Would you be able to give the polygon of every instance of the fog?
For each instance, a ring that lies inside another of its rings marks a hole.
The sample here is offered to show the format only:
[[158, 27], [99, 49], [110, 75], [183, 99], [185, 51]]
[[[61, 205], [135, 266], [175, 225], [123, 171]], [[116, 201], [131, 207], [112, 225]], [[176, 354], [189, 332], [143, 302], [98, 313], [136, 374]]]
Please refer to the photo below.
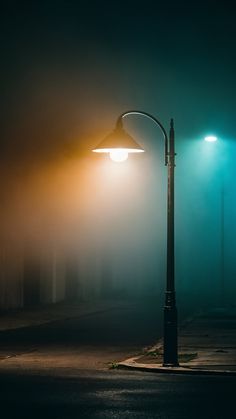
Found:
[[[5, 197], [2, 209], [2, 233], [1, 237], [3, 254], [11, 259], [11, 270], [14, 264], [19, 270], [19, 259], [32, 260], [41, 266], [41, 271], [44, 264], [53, 263], [56, 254], [57, 264], [61, 264], [63, 269], [69, 264], [75, 265], [78, 272], [78, 281], [82, 281], [89, 298], [110, 291], [112, 295], [120, 297], [148, 294], [154, 290], [159, 293], [163, 286], [165, 231], [165, 225], [162, 220], [166, 209], [164, 187], [166, 180], [160, 164], [152, 172], [153, 159], [147, 152], [144, 157], [138, 156], [133, 157], [123, 164], [115, 164], [107, 157], [94, 155], [91, 150], [95, 144], [91, 140], [86, 155], [82, 156], [77, 152], [68, 156], [61, 154], [57, 158], [30, 163], [16, 174], [12, 168], [5, 168], [2, 187]], [[108, 290], [101, 290], [104, 272], [108, 272]], [[157, 161], [163, 161], [163, 149], [160, 159], [157, 155]], [[163, 148], [162, 137], [160, 137], [160, 144]], [[3, 181], [7, 178], [7, 184]]]
[[[25, 297], [25, 284], [31, 281], [37, 282], [38, 303], [56, 302], [64, 299], [133, 298], [156, 296], [158, 304], [163, 304], [166, 267], [166, 223], [167, 171], [164, 165], [164, 146], [161, 132], [151, 121], [134, 116], [125, 119], [125, 127], [146, 151], [140, 155], [132, 156], [123, 164], [112, 163], [107, 156], [96, 155], [90, 151], [113, 129], [118, 114], [133, 108], [149, 112], [159, 119], [168, 131], [170, 118], [174, 117], [176, 132], [176, 177], [175, 230], [177, 302], [181, 309], [187, 307], [197, 310], [206, 305], [234, 304], [236, 291], [235, 280], [235, 221], [236, 205], [234, 181], [235, 177], [235, 51], [233, 44], [235, 25], [231, 15], [212, 8], [204, 1], [204, 14], [200, 4], [192, 9], [180, 7], [170, 14], [167, 6], [162, 5], [157, 16], [142, 8], [137, 2], [135, 10], [129, 3], [124, 14], [122, 8], [114, 13], [99, 2], [91, 14], [88, 6], [72, 4], [65, 10], [64, 2], [57, 2], [56, 8], [36, 4], [29, 8], [13, 4], [5, 6], [2, 19], [3, 63], [1, 69], [2, 76], [0, 182], [1, 191], [0, 260], [1, 308], [22, 306], [34, 298], [32, 293]], [[209, 132], [219, 137], [219, 142], [208, 144], [202, 140]], [[173, 29], [166, 34], [166, 18]]]
[[[135, 117], [133, 122], [126, 123], [128, 129], [137, 134], [139, 129], [138, 140], [145, 149], [145, 154], [132, 156], [124, 163], [113, 163], [108, 156], [94, 154], [90, 151], [98, 139], [87, 139], [87, 152], [68, 147], [70, 152], [55, 149], [55, 158], [40, 156], [32, 162], [20, 159], [20, 165], [5, 166], [1, 179], [3, 195], [1, 215], [1, 250], [2, 278], [15, 282], [17, 277], [24, 275], [25, 263], [34, 263], [40, 271], [41, 278], [49, 270], [45, 278], [50, 286], [56, 262], [56, 277], [62, 276], [77, 283], [76, 294], [78, 299], [105, 298], [138, 298], [156, 295], [158, 304], [162, 304], [165, 285], [166, 259], [166, 225], [167, 171], [164, 165], [163, 139], [157, 127], [147, 127], [149, 122], [142, 123]], [[235, 168], [233, 158], [235, 151], [235, 142], [220, 138], [218, 143], [205, 143], [203, 137], [181, 140], [176, 137], [176, 228], [176, 277], [177, 299], [181, 308], [189, 306], [199, 309], [205, 305], [215, 306], [229, 303], [234, 305], [235, 291], [235, 197], [234, 188]], [[62, 298], [65, 291], [61, 290], [55, 300]], [[107, 130], [114, 128], [112, 120]], [[46, 300], [48, 291], [44, 291]]]

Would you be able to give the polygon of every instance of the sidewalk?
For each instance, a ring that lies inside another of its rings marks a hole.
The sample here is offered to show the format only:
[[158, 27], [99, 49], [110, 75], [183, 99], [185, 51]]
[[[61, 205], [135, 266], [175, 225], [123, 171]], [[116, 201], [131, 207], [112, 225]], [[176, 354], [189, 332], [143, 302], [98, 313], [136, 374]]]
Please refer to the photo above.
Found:
[[99, 301], [91, 301], [70, 303], [60, 302], [43, 306], [43, 305], [33, 308], [12, 310], [0, 314], [0, 332], [27, 327], [41, 325], [39, 324], [51, 323], [60, 320], [65, 320], [73, 318], [85, 316], [111, 310], [124, 305], [120, 301], [108, 300], [103, 300]]
[[153, 348], [147, 350], [141, 355], [129, 359], [118, 364], [118, 368], [125, 368], [142, 370], [154, 372], [197, 374], [227, 374], [236, 375], [236, 308], [228, 309], [216, 309], [200, 315], [190, 321], [183, 327], [179, 331], [179, 367], [162, 367], [163, 342], [159, 341]]

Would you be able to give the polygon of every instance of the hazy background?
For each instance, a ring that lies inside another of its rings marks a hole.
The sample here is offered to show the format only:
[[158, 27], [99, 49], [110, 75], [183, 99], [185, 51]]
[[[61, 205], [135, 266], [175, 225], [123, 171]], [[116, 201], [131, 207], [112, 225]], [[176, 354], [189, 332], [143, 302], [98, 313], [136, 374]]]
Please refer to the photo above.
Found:
[[[174, 117], [176, 132], [176, 280], [179, 305], [189, 304], [196, 308], [208, 302], [213, 305], [222, 304], [222, 271], [224, 283], [225, 302], [234, 304], [236, 289], [235, 281], [236, 211], [235, 188], [235, 73], [236, 69], [235, 26], [235, 14], [229, 3], [217, 4], [213, 1], [184, 2], [134, 1], [101, 1], [85, 2], [52, 0], [47, 2], [13, 1], [1, 5], [1, 178], [1, 224], [0, 228], [1, 254], [1, 306], [16, 306], [23, 299], [12, 295], [14, 286], [23, 292], [17, 277], [24, 276], [26, 260], [32, 260], [39, 268], [44, 282], [49, 284], [52, 279], [47, 267], [57, 261], [57, 275], [76, 276], [78, 298], [91, 298], [157, 295], [157, 303], [162, 304], [165, 279], [166, 214], [166, 173], [162, 135], [152, 122], [135, 116], [126, 119], [125, 127], [147, 151], [144, 155], [133, 156], [125, 163], [119, 165], [109, 161], [108, 157], [92, 155], [91, 150], [113, 127], [119, 113], [133, 108], [152, 113], [168, 128], [170, 118]], [[203, 142], [204, 135], [211, 133], [219, 137], [219, 143], [209, 144]], [[64, 297], [63, 289], [53, 301]]]

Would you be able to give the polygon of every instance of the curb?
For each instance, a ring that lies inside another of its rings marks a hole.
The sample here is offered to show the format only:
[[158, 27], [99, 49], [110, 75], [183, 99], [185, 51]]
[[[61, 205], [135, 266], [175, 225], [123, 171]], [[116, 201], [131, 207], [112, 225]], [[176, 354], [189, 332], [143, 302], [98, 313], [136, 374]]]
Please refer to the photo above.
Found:
[[120, 362], [116, 365], [118, 369], [127, 369], [131, 370], [133, 369], [139, 371], [149, 372], [156, 373], [177, 374], [190, 375], [214, 375], [223, 376], [227, 375], [236, 376], [236, 371], [224, 370], [211, 370], [203, 368], [197, 368], [178, 366], [180, 367], [164, 367], [159, 364], [144, 364], [138, 363], [133, 360], [128, 361]]

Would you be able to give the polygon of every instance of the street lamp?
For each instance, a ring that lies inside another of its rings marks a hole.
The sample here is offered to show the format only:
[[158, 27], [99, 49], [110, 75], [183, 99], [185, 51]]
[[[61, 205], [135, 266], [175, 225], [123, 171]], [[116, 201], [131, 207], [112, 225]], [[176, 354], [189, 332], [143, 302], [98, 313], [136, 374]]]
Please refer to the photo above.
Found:
[[123, 128], [123, 118], [129, 115], [139, 115], [147, 117], [153, 121], [161, 129], [164, 139], [164, 146], [165, 150], [164, 157], [164, 162], [168, 169], [167, 211], [167, 258], [166, 281], [166, 287], [164, 311], [164, 342], [163, 365], [171, 367], [178, 366], [178, 347], [177, 340], [178, 336], [177, 329], [177, 311], [175, 299], [175, 265], [174, 242], [174, 179], [175, 157], [174, 132], [174, 126], [173, 119], [171, 119], [169, 137], [161, 123], [154, 117], [148, 113], [140, 111], [133, 110], [122, 113], [118, 118], [115, 129], [92, 151], [98, 153], [109, 153], [111, 158], [116, 161], [123, 161], [127, 159], [129, 153], [140, 153], [145, 151]]
[[217, 141], [217, 137], [213, 135], [209, 135], [207, 136], [203, 139], [207, 142], [216, 142]]

